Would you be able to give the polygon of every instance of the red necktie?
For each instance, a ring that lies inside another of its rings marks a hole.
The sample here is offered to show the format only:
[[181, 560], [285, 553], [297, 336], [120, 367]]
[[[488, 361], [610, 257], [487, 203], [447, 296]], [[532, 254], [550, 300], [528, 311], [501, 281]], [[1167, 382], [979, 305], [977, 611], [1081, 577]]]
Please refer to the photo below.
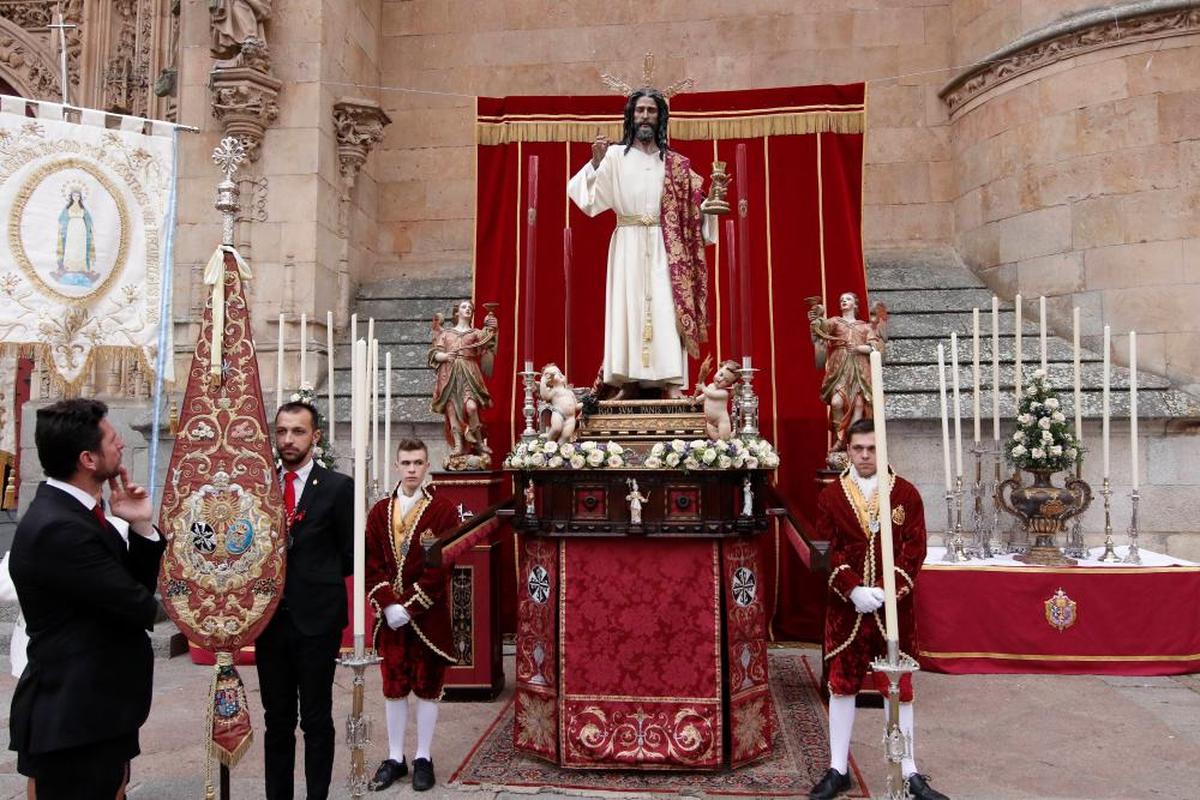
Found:
[[103, 529], [107, 530], [109, 524], [107, 521], [102, 504], [98, 502], [97, 504], [93, 506], [92, 511], [93, 515], [97, 518]]
[[296, 503], [295, 481], [299, 475], [293, 471], [287, 471], [284, 475], [284, 496], [285, 510], [289, 523], [294, 516]]

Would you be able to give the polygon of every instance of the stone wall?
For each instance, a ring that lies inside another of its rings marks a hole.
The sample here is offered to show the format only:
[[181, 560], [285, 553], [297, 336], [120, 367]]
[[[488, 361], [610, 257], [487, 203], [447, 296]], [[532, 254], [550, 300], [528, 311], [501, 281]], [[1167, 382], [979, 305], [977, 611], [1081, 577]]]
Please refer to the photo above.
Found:
[[[1139, 367], [1160, 373], [1194, 392], [1200, 387], [1200, 326], [1193, 310], [1200, 304], [1200, 75], [1200, 31], [1182, 23], [1138, 42], [1139, 19], [1127, 19], [1116, 25], [1107, 19], [1089, 26], [1069, 56], [992, 85], [954, 111], [951, 138], [956, 180], [954, 211], [955, 244], [964, 260], [1005, 298], [1021, 293], [1035, 314], [1038, 294], [1049, 298], [1051, 328], [1069, 336], [1071, 305], [1081, 306], [1086, 344], [1097, 348], [1103, 323], [1114, 330], [1114, 358], [1126, 364], [1128, 330], [1139, 331]], [[1028, 15], [1028, 7], [1054, 6], [1067, 12], [1084, 3], [1006, 3], [1004, 15], [995, 6], [970, 17], [981, 3], [955, 2], [956, 40], [967, 58], [980, 58], [990, 48], [1009, 43], [1052, 14]]]
[[644, 51], [653, 50], [664, 83], [690, 74], [702, 91], [869, 80], [865, 230], [867, 246], [950, 242], [954, 188], [945, 109], [935, 91], [945, 79], [951, 51], [950, 2], [903, 0], [868, 2], [766, 0], [732, 3], [715, 0], [682, 0], [637, 4], [542, 0], [518, 3], [436, 2], [383, 0], [382, 73], [388, 85], [422, 91], [384, 91], [383, 104], [394, 120], [376, 173], [381, 182], [380, 277], [398, 277], [409, 272], [461, 272], [471, 260], [474, 212], [473, 95], [603, 94], [597, 75], [602, 71], [638, 76]]

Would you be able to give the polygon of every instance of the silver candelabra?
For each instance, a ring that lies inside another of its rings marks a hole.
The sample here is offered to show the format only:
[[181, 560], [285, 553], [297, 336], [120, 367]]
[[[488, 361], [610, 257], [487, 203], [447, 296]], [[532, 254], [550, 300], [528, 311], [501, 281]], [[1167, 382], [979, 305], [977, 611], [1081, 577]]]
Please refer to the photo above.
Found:
[[365, 750], [371, 744], [371, 718], [364, 713], [364, 670], [380, 662], [381, 658], [373, 651], [365, 649], [365, 636], [357, 633], [354, 637], [354, 651], [340, 658], [338, 663], [353, 670], [352, 687], [352, 705], [346, 721], [346, 742], [351, 758], [350, 768], [346, 780], [346, 785], [352, 797], [362, 797], [367, 793], [368, 781]]
[[1129, 529], [1129, 540], [1128, 551], [1123, 561], [1128, 564], [1141, 565], [1140, 552], [1138, 546], [1138, 512], [1140, 497], [1138, 490], [1136, 488], [1131, 491], [1131, 521]]

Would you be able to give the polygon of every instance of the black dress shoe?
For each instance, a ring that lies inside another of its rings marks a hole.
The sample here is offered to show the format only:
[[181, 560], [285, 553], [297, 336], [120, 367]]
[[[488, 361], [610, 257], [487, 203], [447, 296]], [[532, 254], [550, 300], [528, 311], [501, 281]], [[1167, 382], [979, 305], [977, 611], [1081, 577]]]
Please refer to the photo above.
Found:
[[852, 784], [848, 773], [843, 774], [831, 767], [826, 772], [821, 779], [810, 791], [809, 795], [810, 800], [831, 800], [849, 789]]
[[408, 775], [408, 766], [405, 760], [398, 762], [389, 758], [382, 762], [368, 785], [369, 791], [381, 791], [390, 787], [394, 782]]
[[931, 787], [928, 782], [929, 780], [928, 776], [914, 773], [906, 779], [909, 794], [915, 800], [950, 800], [947, 796], [939, 792]]
[[436, 778], [434, 772], [432, 760], [424, 758], [415, 758], [413, 766], [413, 773], [412, 786], [415, 791], [425, 791], [432, 788], [436, 783]]

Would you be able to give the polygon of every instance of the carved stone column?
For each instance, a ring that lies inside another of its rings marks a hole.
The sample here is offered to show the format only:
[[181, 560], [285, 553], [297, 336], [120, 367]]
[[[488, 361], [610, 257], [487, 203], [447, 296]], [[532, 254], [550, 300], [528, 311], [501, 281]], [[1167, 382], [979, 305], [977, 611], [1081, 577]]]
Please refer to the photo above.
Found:
[[210, 74], [212, 93], [212, 114], [223, 125], [223, 137], [236, 137], [246, 145], [248, 157], [252, 162], [259, 158], [259, 149], [266, 130], [279, 115], [277, 99], [282, 83], [265, 71], [251, 66], [215, 67]]
[[351, 194], [361, 170], [373, 146], [382, 140], [385, 126], [392, 120], [376, 102], [361, 98], [342, 98], [333, 105], [333, 115], [338, 147], [339, 166], [342, 181], [339, 205], [339, 235], [342, 239], [337, 278], [338, 282], [338, 300], [335, 314], [337, 327], [344, 328], [348, 321], [351, 289], [349, 261], [350, 216]]

